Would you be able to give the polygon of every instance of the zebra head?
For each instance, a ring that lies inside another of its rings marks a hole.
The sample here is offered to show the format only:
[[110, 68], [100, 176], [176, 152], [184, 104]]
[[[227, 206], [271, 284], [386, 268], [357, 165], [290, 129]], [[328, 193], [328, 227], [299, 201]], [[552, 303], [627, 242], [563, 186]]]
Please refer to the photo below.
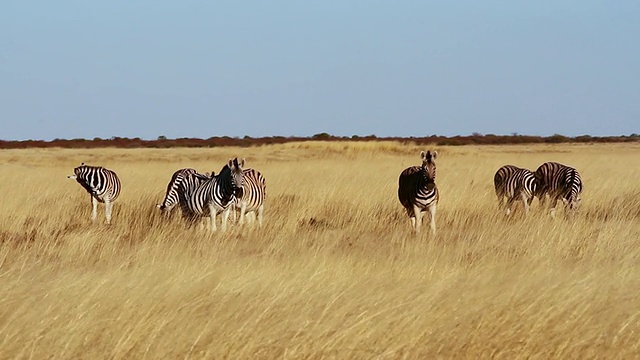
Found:
[[81, 165], [75, 168], [74, 169], [74, 175], [70, 175], [66, 177], [69, 179], [75, 179], [77, 180], [82, 172], [82, 171], [86, 166], [84, 162], [82, 162]]
[[243, 169], [245, 164], [245, 160], [244, 158], [240, 161], [236, 158], [228, 160], [228, 166], [231, 171], [231, 182], [234, 195], [237, 198], [242, 198], [243, 194], [244, 180], [244, 174]]
[[427, 152], [421, 151], [420, 156], [422, 160], [422, 165], [421, 167], [426, 181], [435, 183], [436, 173], [436, 165], [434, 161], [437, 157], [437, 151], [431, 152], [429, 149]]

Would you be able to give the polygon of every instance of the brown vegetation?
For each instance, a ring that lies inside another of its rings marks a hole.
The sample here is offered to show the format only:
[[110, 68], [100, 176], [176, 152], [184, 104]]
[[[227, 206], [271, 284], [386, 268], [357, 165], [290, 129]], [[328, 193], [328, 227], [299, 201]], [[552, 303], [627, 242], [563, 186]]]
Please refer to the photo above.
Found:
[[211, 147], [232, 146], [243, 147], [302, 142], [307, 141], [350, 142], [375, 141], [391, 141], [421, 145], [487, 145], [510, 144], [546, 144], [573, 143], [605, 143], [636, 142], [640, 141], [640, 135], [596, 137], [585, 135], [574, 137], [569, 137], [558, 134], [546, 137], [519, 135], [499, 135], [474, 133], [470, 136], [455, 136], [451, 137], [432, 135], [431, 136], [402, 138], [396, 137], [378, 137], [374, 135], [345, 137], [334, 136], [326, 133], [321, 133], [310, 137], [285, 137], [281, 136], [253, 138], [246, 136], [242, 138], [224, 136], [205, 139], [191, 138], [168, 139], [162, 136], [155, 140], [145, 140], [138, 138], [113, 137], [109, 139], [94, 138], [93, 140], [81, 139], [56, 139], [51, 141], [35, 140], [16, 141], [12, 140], [0, 140], [0, 149], [53, 148], [103, 148], [107, 147], [116, 148], [142, 148]]
[[[635, 358], [640, 357], [640, 191], [638, 187], [640, 143], [431, 147], [439, 152], [437, 182], [442, 196], [437, 214], [438, 234], [415, 238], [396, 195], [398, 176], [406, 166], [418, 164], [421, 145], [397, 142], [308, 141], [264, 146], [160, 149], [20, 149], [0, 151], [0, 358], [249, 358], [387, 358]], [[265, 175], [269, 194], [263, 228], [232, 226], [228, 232], [211, 234], [198, 228], [186, 228], [178, 215], [164, 222], [156, 207], [174, 170], [185, 167], [217, 172], [229, 157], [240, 156]], [[572, 165], [581, 172], [585, 187], [581, 209], [575, 218], [551, 218], [535, 201], [527, 219], [518, 211], [509, 219], [498, 209], [491, 179], [499, 166], [510, 163], [531, 169], [550, 159]], [[123, 181], [123, 191], [114, 208], [114, 225], [103, 225], [103, 206], [96, 223], [91, 224], [89, 195], [67, 176], [81, 161], [114, 169]]]

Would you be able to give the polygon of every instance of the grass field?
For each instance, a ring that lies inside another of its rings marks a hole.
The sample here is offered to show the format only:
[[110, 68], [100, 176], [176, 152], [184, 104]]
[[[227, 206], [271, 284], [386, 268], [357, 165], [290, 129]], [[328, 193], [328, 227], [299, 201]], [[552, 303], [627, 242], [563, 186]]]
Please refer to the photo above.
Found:
[[[392, 142], [308, 142], [245, 148], [178, 149], [2, 150], [0, 158], [0, 358], [129, 358], [248, 358], [422, 359], [433, 358], [639, 358], [640, 350], [640, 144], [439, 147], [437, 183], [441, 193], [437, 216], [438, 235], [429, 235], [428, 226], [420, 237], [414, 236], [396, 194], [398, 176], [405, 167], [419, 164], [420, 147]], [[225, 233], [185, 227], [179, 216], [162, 220], [157, 208], [173, 171], [186, 166], [216, 173], [230, 156], [246, 157], [247, 166], [260, 170], [266, 178], [268, 195], [264, 228], [233, 226]], [[492, 176], [501, 165], [510, 163], [534, 170], [544, 161], [558, 161], [578, 168], [584, 183], [581, 208], [574, 219], [565, 218], [561, 209], [554, 221], [535, 201], [526, 219], [519, 208], [509, 219], [497, 208]], [[82, 162], [114, 169], [123, 181], [123, 192], [114, 207], [113, 225], [105, 225], [102, 204], [95, 224], [90, 223], [90, 197], [75, 181], [65, 178]]]

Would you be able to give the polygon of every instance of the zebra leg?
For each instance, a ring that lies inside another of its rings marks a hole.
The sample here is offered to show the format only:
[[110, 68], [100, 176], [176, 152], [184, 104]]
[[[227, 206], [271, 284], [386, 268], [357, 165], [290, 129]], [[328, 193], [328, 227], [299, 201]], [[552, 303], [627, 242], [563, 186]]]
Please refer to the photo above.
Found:
[[109, 201], [105, 201], [105, 205], [106, 219], [107, 224], [111, 224], [112, 213], [112, 209], [113, 203]]
[[435, 236], [436, 232], [436, 225], [435, 221], [436, 209], [436, 203], [434, 202], [428, 207], [428, 211], [430, 216], [430, 227], [433, 235], [434, 234]]
[[263, 205], [260, 205], [257, 211], [257, 218], [259, 227], [262, 227], [263, 221]]
[[[222, 231], [225, 231], [227, 228], [227, 222], [229, 215], [229, 214], [231, 211], [231, 207], [227, 207], [222, 213]], [[235, 211], [234, 212], [235, 214]], [[241, 219], [242, 221], [242, 218]]]
[[500, 194], [498, 194], [497, 197], [498, 197], [498, 201], [499, 209], [502, 209], [504, 205], [504, 195]]
[[523, 191], [521, 195], [524, 205], [524, 211], [525, 215], [528, 214], [529, 208], [528, 198], [526, 194]]
[[511, 208], [515, 200], [516, 199], [511, 197], [507, 200], [506, 205], [506, 216], [509, 216], [511, 213]]
[[[244, 223], [246, 212], [246, 204], [245, 202], [241, 202], [240, 207], [240, 215], [239, 224], [241, 225], [245, 224]], [[235, 214], [235, 211], [234, 212]]]
[[91, 220], [94, 221], [96, 220], [97, 216], [97, 212], [98, 202], [97, 198], [96, 198], [92, 196], [92, 209]]
[[413, 207], [415, 218], [415, 230], [416, 234], [419, 234], [420, 232], [421, 227], [422, 223], [422, 213], [419, 207], [414, 205]]
[[552, 198], [554, 199], [549, 199], [551, 200], [550, 205], [550, 212], [552, 219], [555, 219], [556, 207], [558, 199], [556, 198]]
[[216, 210], [213, 204], [209, 204], [210, 218], [211, 219], [210, 230], [214, 232], [217, 231], [216, 218]]
[[[237, 221], [237, 207], [235, 203], [234, 203], [230, 205], [230, 206], [232, 213], [232, 220], [235, 224]], [[242, 215], [240, 218], [240, 222], [242, 225]]]
[[415, 220], [416, 222], [415, 216], [412, 212], [412, 208], [405, 208], [406, 211], [410, 221], [411, 228], [414, 229], [415, 229]]

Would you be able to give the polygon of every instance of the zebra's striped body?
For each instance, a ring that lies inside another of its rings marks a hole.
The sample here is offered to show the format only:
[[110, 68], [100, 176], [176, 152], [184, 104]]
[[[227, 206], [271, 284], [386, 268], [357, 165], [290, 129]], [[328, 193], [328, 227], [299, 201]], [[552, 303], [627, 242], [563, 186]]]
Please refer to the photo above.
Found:
[[537, 182], [534, 173], [528, 170], [511, 165], [506, 165], [499, 168], [494, 177], [494, 183], [495, 191], [501, 207], [504, 205], [504, 197], [507, 197], [506, 208], [506, 213], [508, 216], [511, 212], [511, 207], [515, 201], [521, 199], [524, 204], [525, 215], [528, 212], [529, 206], [536, 193]]
[[216, 218], [217, 214], [222, 213], [222, 230], [226, 230], [227, 220], [232, 206], [237, 198], [241, 198], [243, 194], [244, 178], [243, 168], [244, 164], [244, 159], [239, 162], [236, 158], [228, 162], [222, 169], [218, 175], [212, 176], [207, 180], [198, 185], [188, 199], [187, 203], [190, 213], [197, 217], [209, 215], [211, 219], [211, 231], [217, 231]]
[[543, 164], [536, 170], [535, 175], [538, 185], [537, 195], [543, 207], [548, 196], [551, 199], [550, 206], [551, 217], [555, 217], [556, 206], [558, 200], [562, 200], [568, 210], [573, 211], [577, 210], [580, 202], [580, 195], [582, 191], [582, 183], [581, 178], [577, 170], [571, 167], [555, 162], [548, 162]]
[[436, 171], [436, 165], [434, 161], [437, 156], [437, 152], [423, 151], [420, 154], [422, 161], [422, 166], [413, 166], [406, 169], [400, 174], [399, 180], [398, 197], [410, 218], [412, 226], [418, 234], [420, 231], [422, 220], [422, 212], [428, 211], [430, 217], [430, 226], [434, 235], [436, 231], [435, 220], [436, 206], [439, 199], [439, 192], [435, 183]]
[[190, 218], [194, 216], [190, 211], [187, 202], [192, 192], [203, 182], [209, 179], [211, 175], [198, 173], [195, 169], [189, 168], [184, 168], [176, 171], [172, 176], [171, 180], [167, 186], [165, 197], [162, 203], [157, 205], [164, 214], [169, 215], [171, 211], [176, 205], [180, 205], [181, 210], [184, 218]]
[[262, 174], [258, 171], [254, 169], [244, 169], [244, 179], [243, 194], [242, 198], [236, 198], [235, 208], [240, 211], [240, 216], [239, 223], [243, 225], [245, 216], [253, 215], [257, 215], [258, 223], [262, 227], [264, 204], [266, 197], [266, 183]]
[[83, 163], [78, 167], [74, 168], [74, 174], [67, 177], [71, 179], [75, 179], [91, 196], [92, 202], [92, 220], [96, 220], [97, 216], [97, 208], [98, 202], [105, 203], [106, 211], [106, 220], [107, 224], [111, 224], [111, 219], [113, 202], [118, 198], [121, 188], [121, 183], [115, 172], [106, 168], [86, 165]]

